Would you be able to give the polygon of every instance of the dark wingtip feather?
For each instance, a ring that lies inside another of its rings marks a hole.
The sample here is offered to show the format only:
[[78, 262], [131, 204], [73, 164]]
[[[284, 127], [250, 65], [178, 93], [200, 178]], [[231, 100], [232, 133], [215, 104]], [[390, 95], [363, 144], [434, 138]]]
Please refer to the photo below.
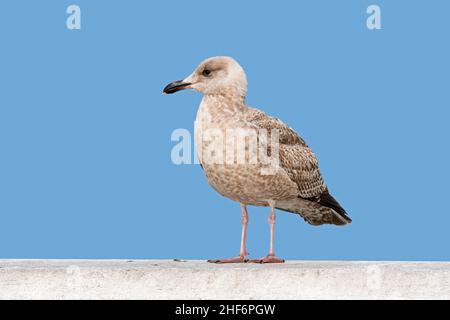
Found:
[[318, 202], [322, 205], [332, 209], [339, 215], [334, 217], [333, 222], [336, 225], [342, 225], [349, 224], [353, 221], [352, 220], [348, 215], [344, 208], [341, 207], [341, 206], [328, 191], [329, 190], [325, 190], [319, 197], [319, 201]]

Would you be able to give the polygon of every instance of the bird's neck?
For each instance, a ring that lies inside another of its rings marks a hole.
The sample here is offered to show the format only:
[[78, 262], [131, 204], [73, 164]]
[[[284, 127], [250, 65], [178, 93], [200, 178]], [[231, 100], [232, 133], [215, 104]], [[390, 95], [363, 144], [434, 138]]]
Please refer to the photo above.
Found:
[[228, 125], [235, 119], [239, 119], [238, 115], [244, 113], [248, 107], [245, 104], [243, 99], [235, 96], [216, 94], [205, 94], [200, 104], [198, 111], [197, 110], [196, 124], [200, 125], [204, 128], [220, 128]]
[[209, 110], [217, 113], [221, 113], [221, 111], [228, 113], [235, 113], [244, 112], [247, 108], [245, 104], [245, 95], [235, 94], [205, 94], [202, 100], [201, 105], [207, 105]]

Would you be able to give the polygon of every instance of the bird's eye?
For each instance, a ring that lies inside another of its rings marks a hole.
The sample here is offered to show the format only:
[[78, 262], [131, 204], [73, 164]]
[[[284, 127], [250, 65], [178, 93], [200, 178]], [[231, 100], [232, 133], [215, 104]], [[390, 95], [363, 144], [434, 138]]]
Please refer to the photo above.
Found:
[[205, 75], [206, 77], [210, 75], [211, 73], [212, 72], [208, 69], [204, 69], [202, 73], [204, 77]]

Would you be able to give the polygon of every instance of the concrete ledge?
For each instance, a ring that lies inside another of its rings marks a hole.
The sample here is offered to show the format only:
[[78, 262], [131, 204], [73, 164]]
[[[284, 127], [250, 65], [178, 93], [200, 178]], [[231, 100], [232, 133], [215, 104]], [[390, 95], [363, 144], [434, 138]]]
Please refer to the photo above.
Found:
[[450, 262], [353, 262], [291, 261], [281, 265], [258, 265], [254, 264], [224, 265], [209, 264], [203, 261], [131, 260], [0, 260], [0, 299], [450, 299]]

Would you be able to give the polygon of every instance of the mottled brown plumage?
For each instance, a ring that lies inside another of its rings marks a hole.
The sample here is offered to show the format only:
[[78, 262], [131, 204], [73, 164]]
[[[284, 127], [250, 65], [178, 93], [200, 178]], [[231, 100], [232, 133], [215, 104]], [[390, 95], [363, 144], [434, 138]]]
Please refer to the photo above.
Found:
[[345, 211], [329, 193], [325, 183], [320, 172], [318, 162], [313, 152], [301, 137], [291, 128], [278, 119], [267, 115], [258, 109], [250, 108], [245, 112], [246, 120], [260, 128], [268, 130], [277, 129], [279, 132], [280, 150], [279, 148], [280, 165], [288, 175], [290, 180], [296, 183], [298, 187], [298, 197], [290, 199], [278, 199], [277, 208], [286, 211], [300, 214], [307, 222], [313, 225], [330, 224], [343, 225], [351, 222]]
[[[352, 222], [345, 211], [330, 194], [320, 172], [318, 162], [315, 155], [302, 138], [291, 128], [281, 121], [245, 104], [247, 82], [245, 72], [236, 61], [228, 57], [216, 57], [205, 60], [187, 79], [169, 84], [163, 92], [172, 93], [182, 89], [191, 88], [203, 94], [203, 98], [197, 113], [195, 124], [195, 141], [200, 162], [209, 183], [216, 191], [226, 197], [239, 202], [243, 205], [272, 206], [271, 217], [271, 253], [260, 262], [280, 262], [281, 260], [273, 257], [273, 224], [275, 220], [273, 208], [298, 214], [306, 221], [313, 225], [329, 224], [344, 225]], [[251, 163], [251, 144], [245, 146], [245, 163], [238, 163], [236, 155], [231, 162], [217, 161], [217, 159], [227, 159], [228, 151], [233, 150], [233, 155], [238, 154], [237, 140], [229, 139], [230, 135], [240, 130], [258, 133], [254, 141], [252, 135], [247, 136], [245, 141], [262, 142], [264, 136], [261, 132], [269, 133], [268, 139], [278, 136], [278, 146], [268, 145], [267, 156], [278, 155], [275, 162], [270, 162], [270, 175], [265, 170], [268, 164], [262, 161], [259, 156], [256, 163]], [[240, 258], [217, 260], [223, 262], [238, 262], [246, 258], [245, 239], [244, 231]], [[211, 131], [218, 137], [211, 137]], [[246, 221], [244, 225], [246, 231]]]

